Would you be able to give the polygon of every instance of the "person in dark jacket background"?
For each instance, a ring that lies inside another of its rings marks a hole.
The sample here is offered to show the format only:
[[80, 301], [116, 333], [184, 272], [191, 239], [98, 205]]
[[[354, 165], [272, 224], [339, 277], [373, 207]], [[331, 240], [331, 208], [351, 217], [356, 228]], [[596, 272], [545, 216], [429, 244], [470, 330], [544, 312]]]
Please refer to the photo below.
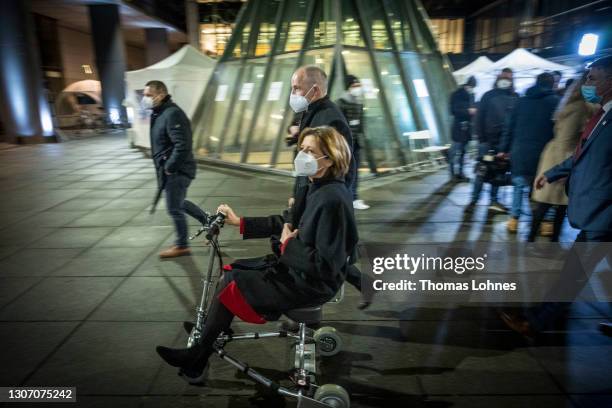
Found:
[[[466, 147], [472, 137], [472, 118], [476, 113], [476, 109], [474, 106], [474, 95], [473, 97], [474, 88], [477, 84], [476, 77], [470, 76], [467, 81], [451, 94], [449, 103], [450, 111], [453, 116], [453, 122], [451, 131], [452, 145], [449, 154], [449, 167], [451, 179], [455, 178], [459, 181], [468, 181], [463, 172]], [[455, 171], [455, 166], [457, 159], [457, 155], [459, 160], [458, 171]]]
[[510, 154], [513, 194], [511, 217], [508, 221], [507, 228], [509, 232], [516, 232], [518, 228], [518, 222], [522, 208], [524, 191], [530, 188], [533, 182], [540, 156], [545, 146], [554, 136], [554, 127], [553, 116], [560, 99], [554, 90], [554, 76], [550, 73], [546, 72], [537, 76], [535, 85], [527, 90], [525, 96], [521, 97], [512, 113], [502, 145], [501, 152]]
[[[479, 144], [477, 161], [481, 160], [485, 154], [489, 152], [498, 153], [502, 138], [504, 127], [506, 126], [508, 117], [518, 97], [513, 88], [513, 73], [511, 69], [505, 67], [496, 80], [494, 88], [486, 92], [482, 97], [478, 105], [478, 110], [476, 118], [476, 132], [478, 136]], [[474, 207], [479, 199], [484, 182], [481, 176], [476, 176], [475, 178], [471, 202], [466, 210], [471, 211]], [[499, 187], [495, 185], [491, 185], [491, 200], [489, 208], [492, 211], [503, 213], [507, 212], [506, 208], [498, 202], [498, 195]]]
[[164, 83], [160, 81], [149, 81], [145, 87], [142, 103], [144, 108], [152, 109], [150, 131], [151, 151], [158, 177], [158, 184], [165, 190], [166, 204], [167, 210], [174, 223], [177, 236], [174, 246], [159, 253], [160, 258], [170, 258], [191, 254], [187, 240], [188, 230], [183, 207], [188, 188], [196, 173], [196, 165], [192, 150], [192, 135], [190, 121], [183, 111], [172, 100]]
[[[188, 349], [174, 349], [158, 346], [156, 351], [170, 365], [181, 368], [181, 375], [192, 384], [202, 382], [204, 370], [213, 351], [213, 345], [220, 333], [228, 330], [235, 315], [251, 323], [264, 323], [269, 320], [278, 318], [280, 314], [292, 309], [323, 304], [333, 298], [342, 286], [349, 264], [348, 259], [358, 243], [358, 237], [351, 196], [344, 184], [344, 176], [350, 167], [350, 149], [345, 139], [331, 127], [320, 127], [302, 131], [299, 140], [300, 153], [295, 161], [297, 170], [310, 178], [305, 209], [295, 225], [270, 223], [260, 217], [254, 218], [244, 218], [243, 234], [253, 237], [280, 234], [280, 245], [272, 245], [273, 253], [263, 257], [236, 261], [225, 267], [222, 281], [211, 303], [200, 343]], [[236, 218], [230, 208], [226, 208], [229, 223]], [[298, 162], [307, 159], [312, 166], [300, 166]]]
[[375, 163], [372, 156], [372, 151], [366, 138], [364, 132], [364, 118], [363, 89], [359, 79], [353, 75], [347, 75], [345, 79], [345, 91], [335, 103], [343, 113], [348, 123], [353, 139], [353, 153], [356, 169], [355, 176], [351, 185], [351, 190], [353, 197], [353, 207], [357, 210], [366, 210], [371, 207], [358, 197], [358, 184], [360, 160], [361, 144], [363, 143], [367, 157], [371, 173], [375, 175], [377, 174]]

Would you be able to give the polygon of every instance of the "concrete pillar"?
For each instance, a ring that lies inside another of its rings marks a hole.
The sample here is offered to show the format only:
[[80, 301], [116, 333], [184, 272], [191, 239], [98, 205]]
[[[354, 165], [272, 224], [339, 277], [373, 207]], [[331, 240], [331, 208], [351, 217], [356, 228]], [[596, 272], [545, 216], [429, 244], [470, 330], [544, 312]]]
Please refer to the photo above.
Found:
[[17, 143], [38, 143], [50, 141], [56, 141], [51, 113], [45, 90], [43, 84], [38, 47], [34, 32], [33, 20], [29, 10], [29, 1], [15, 0], [3, 0], [0, 4], [0, 77], [0, 110], [7, 137], [7, 141]]
[[147, 65], [153, 64], [165, 58], [169, 55], [169, 50], [167, 30], [164, 28], [145, 28], [146, 48], [146, 59]]
[[199, 50], [200, 50], [200, 26], [199, 11], [198, 2], [195, 0], [185, 0], [185, 5], [187, 29], [188, 34], [189, 44]]
[[477, 22], [477, 18], [471, 18], [469, 17], [465, 19], [464, 26], [464, 34], [463, 32], [464, 43], [463, 54], [473, 54], [475, 51], [476, 32]]
[[127, 117], [125, 108], [122, 104], [125, 97], [125, 84], [124, 77], [126, 66], [124, 45], [121, 28], [119, 10], [117, 4], [89, 4], [89, 12], [96, 63], [102, 89], [103, 105], [111, 121], [116, 124], [127, 124]]

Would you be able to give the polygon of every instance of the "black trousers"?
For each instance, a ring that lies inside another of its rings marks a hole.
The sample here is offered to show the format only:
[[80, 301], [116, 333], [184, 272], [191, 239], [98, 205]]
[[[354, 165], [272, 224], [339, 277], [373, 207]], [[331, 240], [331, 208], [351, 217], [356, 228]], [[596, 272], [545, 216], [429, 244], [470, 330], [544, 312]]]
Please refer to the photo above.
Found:
[[551, 242], [558, 242], [562, 226], [567, 210], [567, 205], [556, 205], [545, 203], [538, 203], [533, 212], [532, 218], [531, 229], [528, 238], [528, 242], [534, 242], [539, 230], [541, 223], [549, 209], [554, 206], [555, 208], [555, 214], [553, 226], [553, 234], [551, 237]]
[[346, 281], [347, 282], [353, 286], [358, 290], [361, 291], [362, 289], [362, 274], [360, 270], [355, 266], [350, 264], [347, 268], [347, 272]]
[[[588, 282], [590, 276], [602, 260], [607, 257], [610, 263], [610, 255], [609, 247], [605, 243], [612, 242], [612, 231], [597, 232], [587, 231], [581, 231], [576, 238], [574, 246], [567, 257], [560, 273], [561, 278], [556, 285], [552, 287], [547, 297], [554, 300], [544, 302], [528, 311], [526, 316], [532, 326], [539, 331], [546, 329], [559, 317], [564, 313]], [[588, 246], [578, 246], [585, 243], [593, 243]]]

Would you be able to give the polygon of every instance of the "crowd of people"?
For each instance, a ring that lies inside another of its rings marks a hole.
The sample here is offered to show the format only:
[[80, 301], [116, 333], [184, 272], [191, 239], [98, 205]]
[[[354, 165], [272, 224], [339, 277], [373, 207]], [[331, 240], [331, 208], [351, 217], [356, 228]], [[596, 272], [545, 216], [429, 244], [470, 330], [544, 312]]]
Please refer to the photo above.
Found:
[[[560, 86], [561, 72], [543, 72], [534, 79], [534, 85], [526, 90], [525, 95], [519, 96], [513, 86], [513, 71], [509, 68], [503, 69], [496, 78], [493, 89], [486, 92], [477, 103], [474, 99], [474, 89], [477, 84], [476, 77], [471, 77], [451, 94], [450, 111], [453, 116], [451, 148], [449, 152], [449, 166], [451, 178], [459, 183], [469, 181], [464, 172], [466, 148], [472, 139], [478, 140], [478, 147], [471, 199], [465, 211], [472, 212], [479, 200], [485, 184], [490, 184], [489, 210], [494, 213], [510, 214], [506, 229], [511, 233], [517, 233], [521, 217], [531, 212], [531, 224], [527, 240], [533, 242], [539, 234], [550, 237], [553, 242], [558, 241], [567, 211], [568, 201], [564, 182], [556, 182], [534, 189], [534, 182], [537, 176], [574, 155], [585, 131], [589, 129], [589, 122], [601, 109], [605, 111], [608, 94], [601, 84], [597, 94], [593, 72], [609, 70], [610, 57], [601, 59], [582, 75], [567, 80], [564, 87]], [[510, 209], [500, 202], [499, 191], [503, 185], [512, 185], [513, 192]]]
[[[487, 161], [486, 166], [499, 173], [503, 173], [503, 177], [493, 177], [486, 171], [476, 171], [472, 200], [467, 210], [474, 208], [485, 181], [491, 182], [491, 211], [508, 212], [497, 200], [498, 187], [507, 183], [508, 177], [513, 187], [513, 198], [507, 228], [510, 233], [517, 232], [519, 219], [524, 213], [525, 192], [529, 191], [532, 204], [532, 218], [528, 241], [534, 241], [547, 212], [554, 208], [554, 219], [550, 241], [558, 241], [566, 212], [571, 226], [579, 230], [575, 243], [596, 243], [570, 252], [560, 273], [562, 284], [576, 296], [588, 281], [584, 276], [589, 276], [604, 258], [610, 258], [610, 248], [603, 243], [612, 242], [612, 128], [609, 124], [612, 118], [612, 55], [595, 60], [585, 73], [562, 89], [558, 88], [560, 74], [544, 72], [536, 77], [535, 84], [520, 98], [512, 88], [512, 71], [506, 68], [498, 77], [494, 88], [485, 94], [479, 104], [475, 104], [472, 95], [475, 79], [471, 78], [451, 96], [451, 107], [455, 120], [453, 127], [453, 144], [449, 159], [453, 178], [457, 156], [463, 161], [465, 146], [472, 137], [471, 124], [476, 122], [475, 133], [479, 141], [478, 162]], [[570, 302], [548, 301], [520, 313], [502, 312], [501, 317], [508, 327], [525, 336], [531, 336], [545, 329], [566, 310]], [[599, 328], [605, 335], [612, 336], [612, 324], [603, 321]], [[460, 166], [457, 181], [464, 181]]]

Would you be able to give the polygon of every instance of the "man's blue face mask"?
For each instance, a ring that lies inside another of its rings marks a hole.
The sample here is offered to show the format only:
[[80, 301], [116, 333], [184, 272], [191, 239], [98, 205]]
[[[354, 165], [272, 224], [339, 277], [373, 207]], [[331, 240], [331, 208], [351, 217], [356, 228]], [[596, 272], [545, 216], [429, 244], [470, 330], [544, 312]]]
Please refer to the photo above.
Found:
[[581, 88], [581, 92], [584, 98], [587, 102], [594, 103], [598, 103], [601, 101], [601, 97], [597, 95], [596, 91], [596, 87], [592, 85], [582, 85]]

